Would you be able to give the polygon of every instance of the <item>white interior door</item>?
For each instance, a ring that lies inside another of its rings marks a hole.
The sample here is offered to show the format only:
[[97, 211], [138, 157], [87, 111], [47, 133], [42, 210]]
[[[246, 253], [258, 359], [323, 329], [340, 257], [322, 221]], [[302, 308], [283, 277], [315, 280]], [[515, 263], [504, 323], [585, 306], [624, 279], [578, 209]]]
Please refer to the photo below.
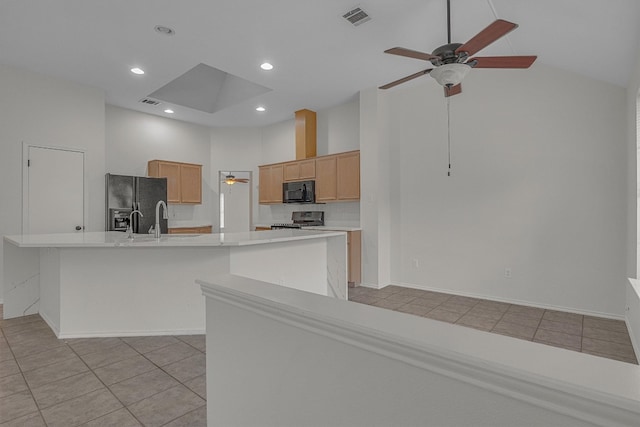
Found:
[[84, 153], [80, 151], [47, 147], [28, 146], [25, 151], [27, 155], [26, 190], [26, 199], [23, 226], [23, 233], [33, 234], [50, 233], [66, 233], [84, 230]]

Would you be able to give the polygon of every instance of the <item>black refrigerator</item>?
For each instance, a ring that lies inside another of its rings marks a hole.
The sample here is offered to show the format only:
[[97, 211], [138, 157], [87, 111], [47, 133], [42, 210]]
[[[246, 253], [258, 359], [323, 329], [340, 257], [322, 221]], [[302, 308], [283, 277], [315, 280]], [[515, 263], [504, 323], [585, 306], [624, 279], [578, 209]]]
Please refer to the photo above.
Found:
[[[144, 234], [148, 233], [150, 228], [155, 225], [155, 207], [159, 200], [167, 202], [167, 179], [119, 175], [109, 174], [105, 175], [106, 189], [106, 222], [105, 231], [126, 231], [129, 224], [130, 213], [134, 210], [139, 210], [143, 215], [133, 214], [132, 232]], [[168, 232], [168, 221], [162, 217], [164, 216], [160, 207], [160, 227], [163, 234]]]

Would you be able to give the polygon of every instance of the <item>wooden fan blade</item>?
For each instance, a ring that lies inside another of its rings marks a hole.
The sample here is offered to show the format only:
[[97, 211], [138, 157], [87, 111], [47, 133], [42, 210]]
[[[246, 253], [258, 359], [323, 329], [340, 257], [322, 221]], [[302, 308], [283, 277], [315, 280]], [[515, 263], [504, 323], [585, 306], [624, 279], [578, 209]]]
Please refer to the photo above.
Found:
[[478, 61], [474, 68], [529, 68], [537, 58], [537, 56], [503, 56], [499, 57], [474, 57], [467, 62]]
[[400, 47], [396, 47], [383, 51], [386, 53], [403, 56], [418, 59], [429, 61], [429, 60], [438, 58], [440, 57], [429, 54]]
[[455, 53], [457, 54], [461, 52], [467, 52], [469, 56], [473, 55], [482, 49], [505, 35], [511, 31], [518, 27], [518, 25], [504, 20], [498, 19], [484, 29], [464, 44], [456, 49]]
[[445, 86], [444, 91], [445, 97], [448, 97], [456, 95], [461, 93], [462, 91], [461, 84], [459, 84], [449, 88]]
[[388, 89], [395, 86], [411, 80], [421, 76], [429, 73], [432, 69], [427, 69], [422, 71], [421, 71], [400, 79], [379, 87], [379, 89]]

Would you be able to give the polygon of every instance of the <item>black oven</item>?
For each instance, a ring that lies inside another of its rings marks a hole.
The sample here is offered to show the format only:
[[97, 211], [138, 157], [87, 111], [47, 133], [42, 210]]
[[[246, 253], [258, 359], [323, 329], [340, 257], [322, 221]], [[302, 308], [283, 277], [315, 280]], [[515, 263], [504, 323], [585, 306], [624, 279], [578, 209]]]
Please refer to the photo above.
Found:
[[300, 181], [294, 182], [283, 183], [283, 203], [315, 203], [315, 181]]

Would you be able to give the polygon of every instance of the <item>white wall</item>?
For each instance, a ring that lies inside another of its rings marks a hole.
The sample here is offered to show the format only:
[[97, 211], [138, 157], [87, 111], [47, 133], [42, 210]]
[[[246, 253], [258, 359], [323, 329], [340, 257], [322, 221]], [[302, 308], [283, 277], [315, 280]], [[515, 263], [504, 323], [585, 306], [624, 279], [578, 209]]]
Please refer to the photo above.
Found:
[[638, 251], [638, 245], [640, 242], [640, 226], [640, 218], [638, 215], [638, 205], [640, 202], [640, 191], [640, 175], [637, 167], [640, 156], [640, 146], [638, 138], [638, 126], [640, 126], [640, 111], [638, 108], [640, 92], [640, 55], [638, 55], [636, 66], [631, 76], [630, 81], [627, 87], [627, 140], [628, 144], [627, 149], [627, 165], [628, 169], [627, 188], [627, 196], [628, 200], [627, 213], [627, 275], [631, 278], [637, 278], [640, 265], [640, 251]]
[[213, 206], [214, 193], [217, 193], [217, 183], [211, 173], [210, 156], [210, 128], [203, 126], [134, 111], [108, 105], [106, 109], [106, 171], [110, 173], [141, 176], [147, 176], [147, 161], [156, 159], [201, 164], [203, 181], [202, 192], [202, 205], [169, 205], [169, 226], [209, 225], [215, 221]]
[[[394, 151], [392, 193], [400, 196], [398, 202], [392, 204], [392, 253], [397, 254], [392, 261], [392, 279], [396, 282], [459, 293], [616, 316], [622, 316], [627, 255], [626, 251], [627, 161], [625, 92], [622, 88], [537, 64], [528, 71], [496, 70], [479, 70], [466, 77], [463, 94], [451, 98], [451, 111], [453, 175], [447, 178], [447, 155], [446, 108], [441, 89], [429, 77], [381, 94], [389, 97], [390, 131]], [[504, 278], [504, 268], [511, 268], [513, 278]]]
[[[102, 230], [104, 226], [104, 175], [105, 171], [104, 154], [105, 149], [104, 128], [104, 93], [100, 90], [6, 66], [0, 66], [0, 179], [3, 184], [0, 189], [0, 235], [21, 234], [22, 166], [22, 142], [48, 146], [61, 146], [86, 150], [86, 177], [88, 188], [87, 208], [89, 221], [86, 225], [88, 231]], [[2, 250], [0, 246], [0, 277], [2, 277]], [[64, 206], [51, 206], [52, 209], [64, 209]]]
[[360, 149], [360, 115], [359, 100], [357, 96], [354, 100], [348, 102], [329, 109], [321, 110], [317, 112], [317, 155], [319, 156]]

